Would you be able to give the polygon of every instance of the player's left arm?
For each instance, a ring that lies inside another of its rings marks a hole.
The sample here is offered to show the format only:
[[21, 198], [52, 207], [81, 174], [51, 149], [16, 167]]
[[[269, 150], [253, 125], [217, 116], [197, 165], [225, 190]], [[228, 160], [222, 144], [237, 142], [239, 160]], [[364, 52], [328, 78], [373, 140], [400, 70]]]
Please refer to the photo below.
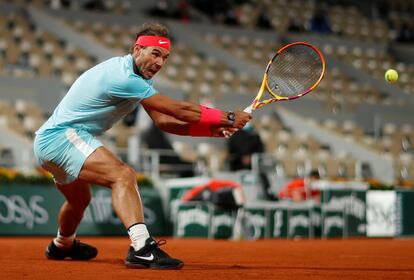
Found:
[[[200, 105], [192, 102], [177, 100], [158, 93], [142, 100], [141, 103], [144, 107], [146, 111], [156, 111], [170, 116], [186, 123], [192, 123], [197, 124], [202, 118], [202, 108], [201, 110]], [[221, 111], [221, 116], [218, 124], [216, 125], [231, 127], [241, 129], [252, 118], [251, 114], [240, 111], [235, 111], [235, 119], [233, 125], [228, 125], [228, 112], [224, 111]]]
[[[159, 129], [168, 133], [186, 136], [189, 135], [189, 130], [190, 124], [179, 120], [169, 115], [164, 114], [160, 112], [146, 108], [144, 104], [144, 107], [151, 118]], [[212, 137], [223, 137], [223, 131], [226, 130], [233, 129], [226, 126], [211, 126]]]

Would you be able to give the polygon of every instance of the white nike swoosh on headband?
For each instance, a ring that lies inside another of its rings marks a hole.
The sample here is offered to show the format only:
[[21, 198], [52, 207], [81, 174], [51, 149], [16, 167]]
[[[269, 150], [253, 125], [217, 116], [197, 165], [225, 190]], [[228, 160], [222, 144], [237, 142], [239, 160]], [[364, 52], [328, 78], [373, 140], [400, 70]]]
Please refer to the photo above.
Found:
[[157, 43], [162, 44], [166, 44], [169, 42], [167, 41], [158, 40], [160, 41]]

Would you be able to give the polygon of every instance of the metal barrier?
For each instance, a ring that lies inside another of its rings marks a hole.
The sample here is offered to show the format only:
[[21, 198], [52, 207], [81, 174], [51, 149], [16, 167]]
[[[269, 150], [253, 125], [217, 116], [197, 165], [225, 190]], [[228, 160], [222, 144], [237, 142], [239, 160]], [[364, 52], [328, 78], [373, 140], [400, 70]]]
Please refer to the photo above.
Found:
[[188, 172], [194, 172], [196, 163], [180, 163], [180, 158], [178, 154], [173, 150], [159, 149], [139, 149], [133, 160], [129, 157], [127, 149], [117, 150], [117, 154], [124, 160], [138, 171], [145, 173], [149, 176], [155, 181], [159, 180], [161, 178], [166, 178], [177, 177], [179, 173]]

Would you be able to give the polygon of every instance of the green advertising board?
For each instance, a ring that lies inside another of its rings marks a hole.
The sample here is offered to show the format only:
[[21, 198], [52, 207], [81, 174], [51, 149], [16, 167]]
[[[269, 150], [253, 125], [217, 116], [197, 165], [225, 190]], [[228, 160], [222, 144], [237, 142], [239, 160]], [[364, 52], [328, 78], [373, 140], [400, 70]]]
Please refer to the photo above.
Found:
[[62, 196], [55, 187], [40, 185], [17, 185], [8, 184], [0, 186], [0, 235], [27, 235], [50, 234], [56, 234], [57, 230], [58, 211], [64, 200]]
[[244, 213], [244, 223], [243, 228], [244, 238], [249, 240], [253, 240], [268, 237], [267, 231], [268, 223], [267, 212], [265, 208], [253, 207], [246, 207]]
[[322, 236], [326, 238], [337, 237], [344, 237], [346, 226], [345, 220], [344, 209], [341, 207], [326, 205], [321, 207], [322, 225]]
[[396, 227], [397, 227], [396, 231], [398, 236], [414, 236], [414, 192], [407, 190], [397, 190], [396, 211]]
[[211, 223], [211, 234], [214, 239], [228, 239], [232, 238], [233, 234], [233, 228], [235, 221], [236, 215], [236, 211], [220, 209], [221, 208], [214, 207], [213, 210], [213, 215]]
[[174, 236], [179, 237], [201, 237], [219, 239], [230, 239], [233, 235], [233, 231], [236, 215], [236, 211], [226, 210], [219, 208], [211, 203], [207, 202], [182, 202], [178, 204], [178, 209], [176, 215], [176, 219], [174, 223]]
[[312, 208], [306, 207], [295, 206], [291, 206], [288, 213], [288, 237], [297, 238], [308, 238], [313, 236], [312, 221], [311, 216]]
[[173, 223], [175, 222], [178, 209], [178, 207], [181, 203], [181, 197], [189, 190], [196, 186], [199, 186], [205, 184], [209, 181], [209, 178], [201, 177], [193, 177], [189, 178], [177, 178], [165, 180], [162, 187], [166, 189], [167, 193], [166, 214], [167, 212], [165, 231], [166, 235], [173, 235]]
[[316, 205], [312, 208], [311, 213], [311, 221], [313, 233], [313, 237], [318, 238], [322, 237], [322, 218], [321, 207], [318, 205]]
[[366, 190], [323, 190], [321, 194], [321, 202], [322, 206], [326, 206], [339, 207], [344, 209], [344, 217], [346, 222], [346, 226], [344, 234], [346, 236], [366, 236]]
[[[0, 235], [52, 235], [56, 234], [58, 227], [58, 213], [61, 206], [64, 201], [63, 195], [52, 185], [8, 185], [0, 185]], [[122, 235], [126, 234], [125, 228], [117, 217], [112, 207], [111, 190], [97, 186], [92, 188], [92, 200], [86, 211], [77, 231], [77, 235]], [[145, 221], [152, 235], [165, 235], [165, 219], [163, 211], [161, 199], [156, 189], [142, 187], [140, 192], [144, 207]]]
[[178, 205], [177, 211], [174, 223], [174, 236], [179, 237], [203, 237], [207, 238], [210, 237], [210, 231], [212, 212], [213, 211], [211, 206], [209, 203], [201, 202], [183, 202]]
[[272, 208], [268, 210], [268, 219], [269, 233], [269, 237], [274, 238], [287, 238], [288, 234], [288, 211], [286, 207], [279, 207], [277, 208]]

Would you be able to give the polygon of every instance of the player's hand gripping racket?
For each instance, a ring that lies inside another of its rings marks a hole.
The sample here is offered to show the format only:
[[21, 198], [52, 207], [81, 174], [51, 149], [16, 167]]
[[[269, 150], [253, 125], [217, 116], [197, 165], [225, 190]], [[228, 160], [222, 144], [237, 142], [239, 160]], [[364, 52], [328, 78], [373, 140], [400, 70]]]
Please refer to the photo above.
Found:
[[[314, 46], [305, 42], [297, 42], [286, 45], [278, 50], [268, 64], [265, 71], [260, 89], [257, 95], [250, 105], [243, 110], [246, 112], [251, 113], [255, 110], [267, 104], [280, 101], [292, 100], [303, 96], [315, 89], [323, 78], [325, 71], [325, 61], [321, 52]], [[271, 96], [271, 98], [262, 100], [265, 89]], [[230, 132], [224, 131], [224, 135], [228, 137], [232, 136]]]

